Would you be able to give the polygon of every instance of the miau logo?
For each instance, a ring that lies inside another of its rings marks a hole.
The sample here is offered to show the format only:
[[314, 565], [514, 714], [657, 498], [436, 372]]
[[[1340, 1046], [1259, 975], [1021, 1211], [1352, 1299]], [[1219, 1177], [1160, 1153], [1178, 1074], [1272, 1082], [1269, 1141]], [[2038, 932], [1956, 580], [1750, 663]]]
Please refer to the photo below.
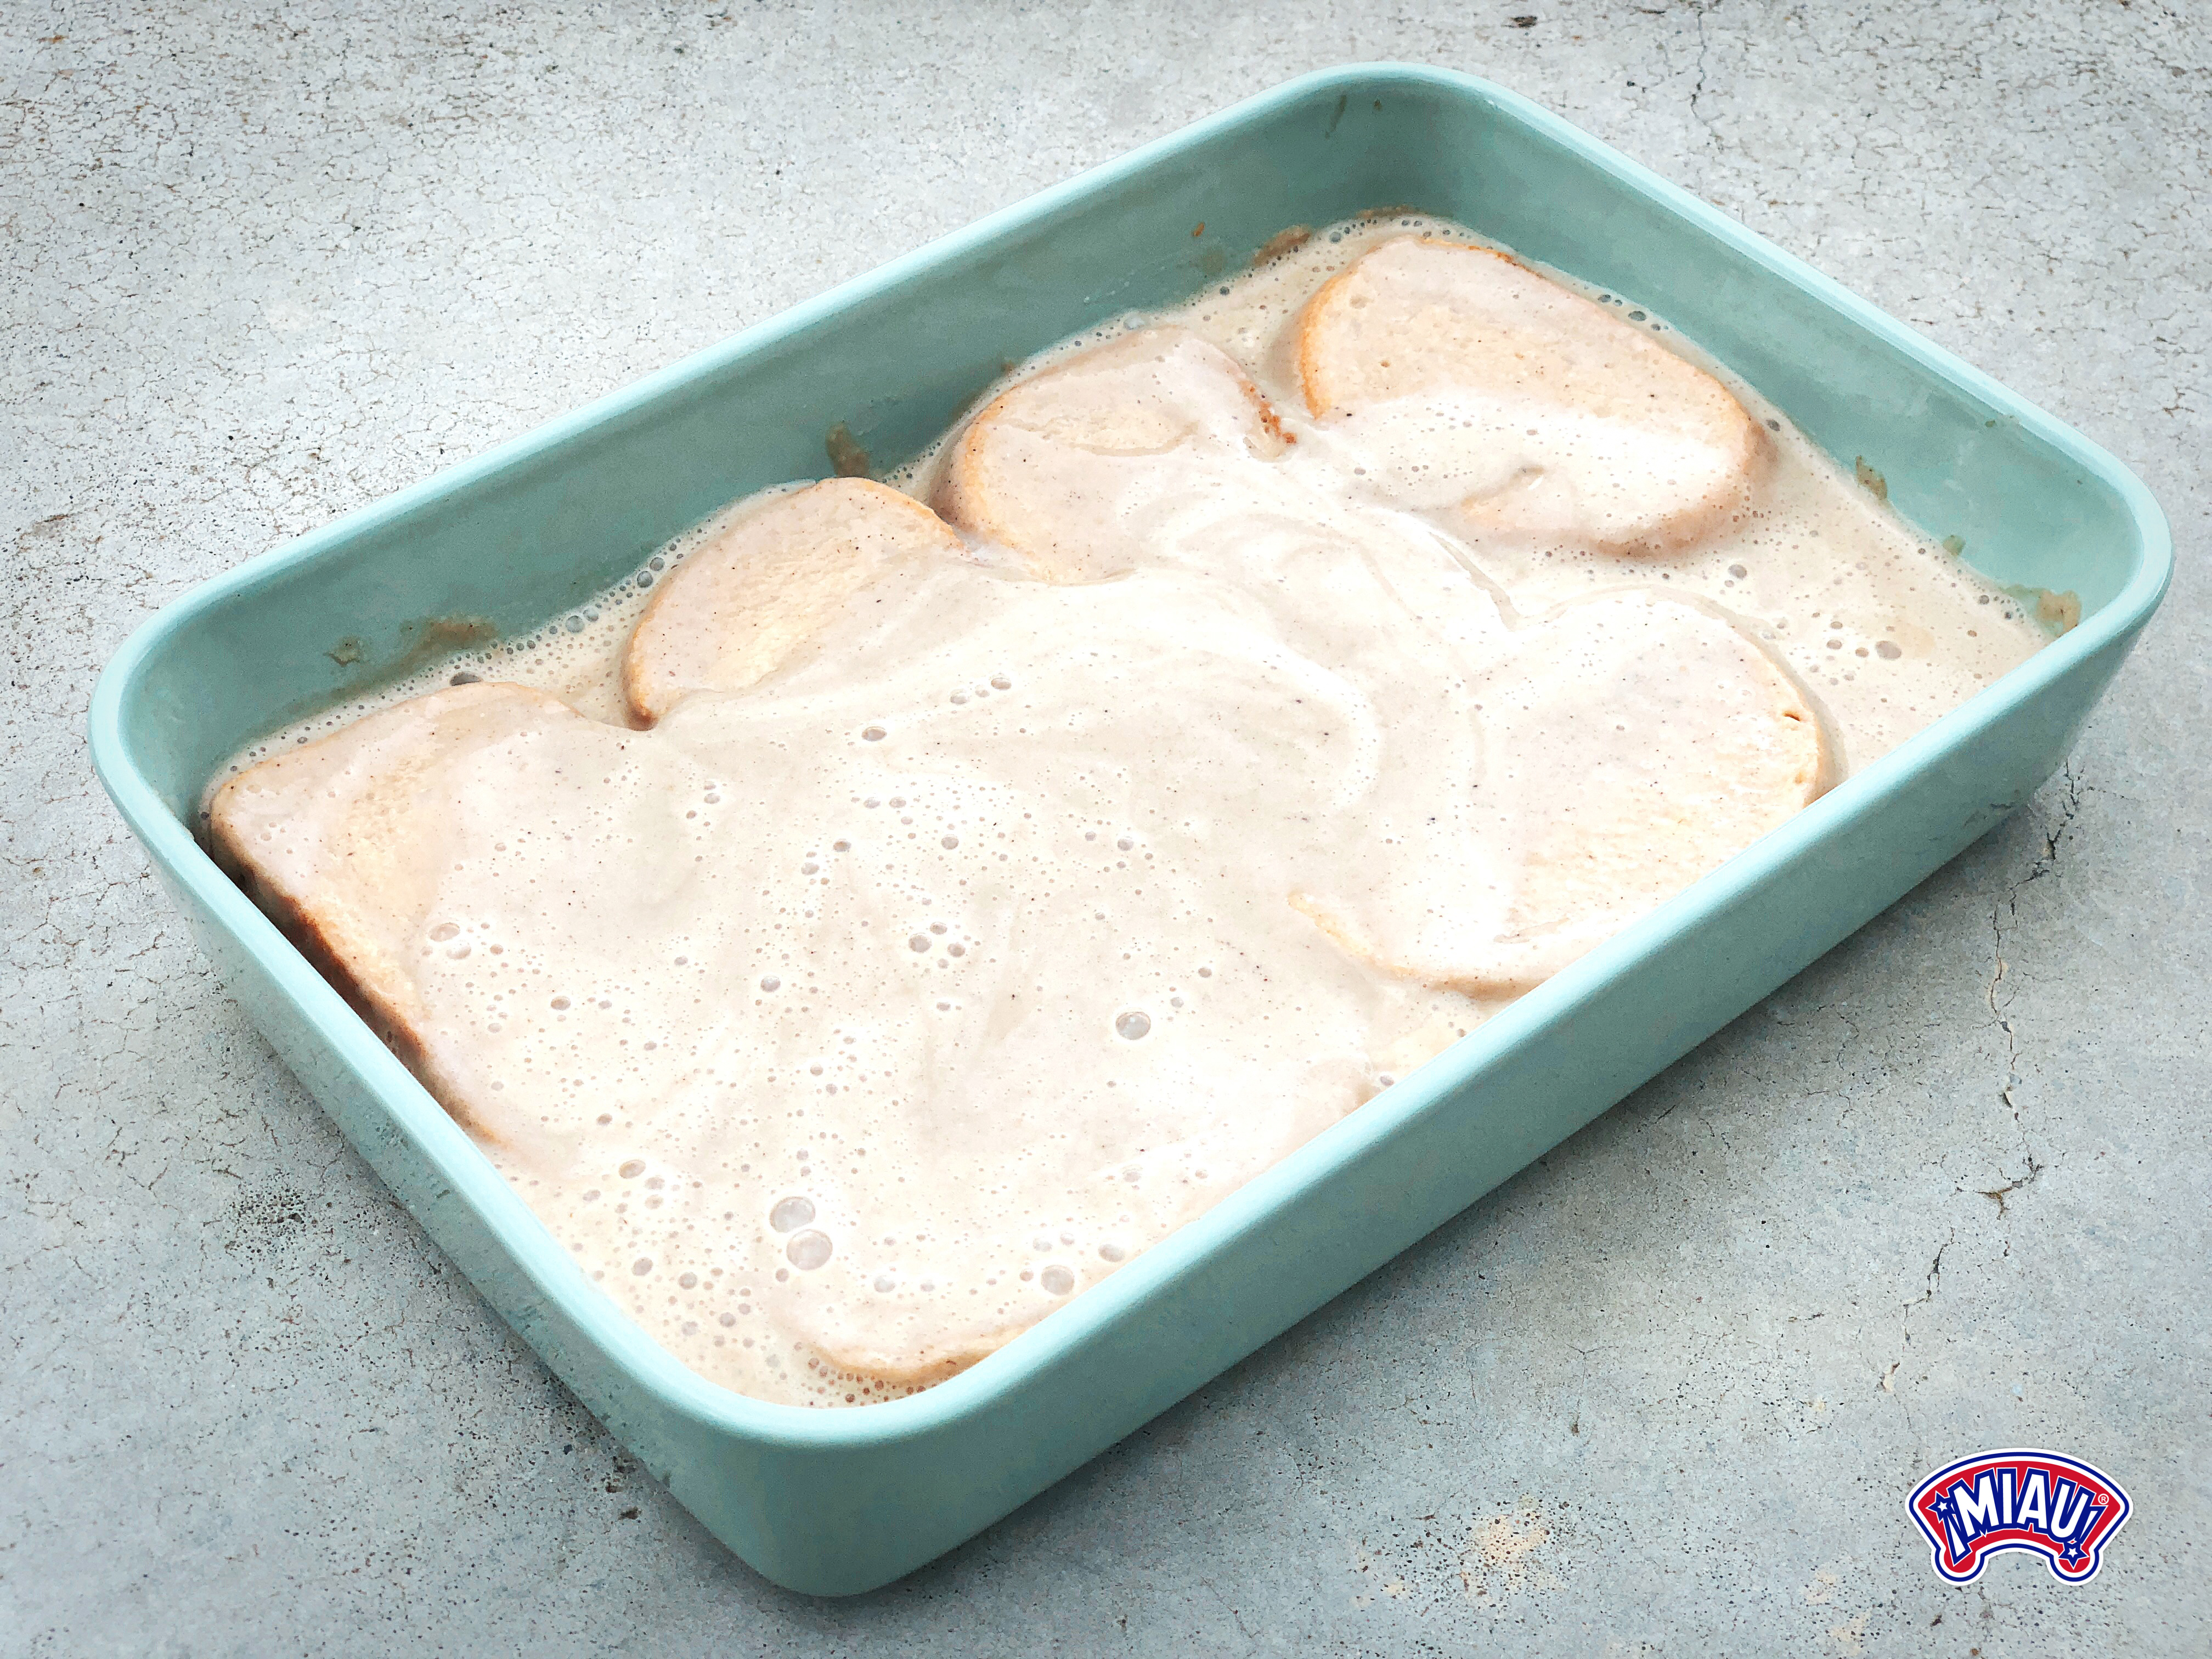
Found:
[[1947, 1581], [1965, 1584], [1978, 1577], [1988, 1558], [2010, 1549], [2042, 1554], [2054, 1576], [2068, 1583], [2092, 1579], [2101, 1566], [2101, 1550], [2128, 1517], [2130, 1502], [2118, 1486], [2094, 1467], [2044, 1449], [1990, 1451], [1953, 1464], [1931, 1474], [1911, 1493], [1911, 1514], [1932, 1547], [1936, 1570]]

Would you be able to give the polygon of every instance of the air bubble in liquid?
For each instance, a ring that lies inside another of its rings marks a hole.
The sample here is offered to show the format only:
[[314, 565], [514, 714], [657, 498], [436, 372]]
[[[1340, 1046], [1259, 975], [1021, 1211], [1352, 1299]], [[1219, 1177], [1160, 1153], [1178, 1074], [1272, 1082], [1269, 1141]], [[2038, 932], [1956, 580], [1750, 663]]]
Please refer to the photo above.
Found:
[[760, 982], [760, 989], [765, 993], [773, 993], [781, 988], [781, 979], [775, 975], [763, 976]]
[[810, 1199], [803, 1196], [792, 1196], [780, 1200], [771, 1211], [769, 1220], [772, 1229], [780, 1233], [789, 1233], [814, 1219], [815, 1209]]
[[872, 725], [865, 728], [861, 734], [863, 740], [872, 742], [883, 740], [888, 734], [884, 727]]
[[1152, 1024], [1149, 1016], [1143, 1012], [1133, 1010], [1121, 1014], [1115, 1021], [1115, 1030], [1122, 1038], [1132, 1041], [1141, 1039], [1148, 1034]]
[[1064, 1265], [1055, 1263], [1047, 1266], [1039, 1275], [1039, 1284], [1043, 1290], [1054, 1296], [1064, 1296], [1072, 1292], [1075, 1281], [1072, 1270]]
[[832, 1245], [828, 1235], [811, 1229], [792, 1237], [785, 1254], [793, 1265], [803, 1271], [815, 1270], [827, 1263], [832, 1255]]

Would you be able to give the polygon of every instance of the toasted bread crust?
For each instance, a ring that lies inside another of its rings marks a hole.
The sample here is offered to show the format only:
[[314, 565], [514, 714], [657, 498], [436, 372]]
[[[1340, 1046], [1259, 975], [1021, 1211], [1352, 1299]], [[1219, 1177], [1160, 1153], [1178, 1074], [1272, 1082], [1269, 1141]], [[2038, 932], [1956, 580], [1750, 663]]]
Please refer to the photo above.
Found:
[[[392, 978], [362, 958], [357, 942], [316, 912], [307, 895], [296, 895], [261, 877], [228, 819], [218, 811], [210, 817], [208, 849], [219, 867], [274, 924], [403, 1063], [427, 1085], [424, 1048], [404, 997], [395, 994]], [[458, 1119], [464, 1115], [459, 1101], [440, 1101]]]

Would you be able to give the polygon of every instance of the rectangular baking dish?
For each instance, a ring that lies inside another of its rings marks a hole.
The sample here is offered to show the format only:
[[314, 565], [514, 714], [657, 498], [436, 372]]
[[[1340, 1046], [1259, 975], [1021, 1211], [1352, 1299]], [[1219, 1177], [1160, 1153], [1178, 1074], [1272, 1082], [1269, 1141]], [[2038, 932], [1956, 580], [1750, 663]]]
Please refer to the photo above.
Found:
[[[2014, 809], [2055, 768], [2168, 583], [2169, 534], [2145, 488], [2105, 452], [1788, 255], [1541, 109], [1482, 81], [1423, 67], [1352, 66], [1297, 80], [1011, 209], [534, 433], [211, 580], [152, 619], [118, 653], [96, 688], [89, 732], [97, 772], [236, 998], [364, 1158], [514, 1328], [718, 1539], [779, 1584], [823, 1595], [876, 1588], [967, 1538], [1330, 1298], [1522, 1167], [1856, 929]], [[2071, 633], [973, 1370], [915, 1398], [836, 1412], [763, 1404], [704, 1382], [655, 1346], [597, 1289], [442, 1110], [194, 842], [191, 815], [213, 769], [242, 742], [422, 659], [457, 617], [526, 632], [611, 583], [672, 535], [749, 490], [828, 471], [824, 434], [842, 424], [882, 468], [907, 458], [955, 418], [1002, 366], [1115, 313], [1171, 302], [1236, 268], [1278, 231], [1398, 204], [1439, 214], [1652, 309], [1754, 385], [1846, 466], [1865, 457], [1904, 513], [1998, 581], [2078, 592], [2083, 620]]]

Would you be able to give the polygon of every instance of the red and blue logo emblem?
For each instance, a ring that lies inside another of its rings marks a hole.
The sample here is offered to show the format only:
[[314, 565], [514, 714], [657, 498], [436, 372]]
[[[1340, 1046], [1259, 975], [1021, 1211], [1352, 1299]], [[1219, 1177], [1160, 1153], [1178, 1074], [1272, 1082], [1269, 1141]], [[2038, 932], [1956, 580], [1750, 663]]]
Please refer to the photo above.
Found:
[[2087, 1583], [2102, 1565], [2102, 1550], [2130, 1515], [2130, 1500], [2118, 1485], [2093, 1466], [2042, 1449], [1990, 1451], [1953, 1464], [1929, 1475], [1912, 1493], [1909, 1507], [1932, 1548], [1936, 1570], [1946, 1581], [1963, 1584], [1977, 1578], [1989, 1558], [2006, 1550], [2042, 1554], [2054, 1576], [2066, 1583]]

